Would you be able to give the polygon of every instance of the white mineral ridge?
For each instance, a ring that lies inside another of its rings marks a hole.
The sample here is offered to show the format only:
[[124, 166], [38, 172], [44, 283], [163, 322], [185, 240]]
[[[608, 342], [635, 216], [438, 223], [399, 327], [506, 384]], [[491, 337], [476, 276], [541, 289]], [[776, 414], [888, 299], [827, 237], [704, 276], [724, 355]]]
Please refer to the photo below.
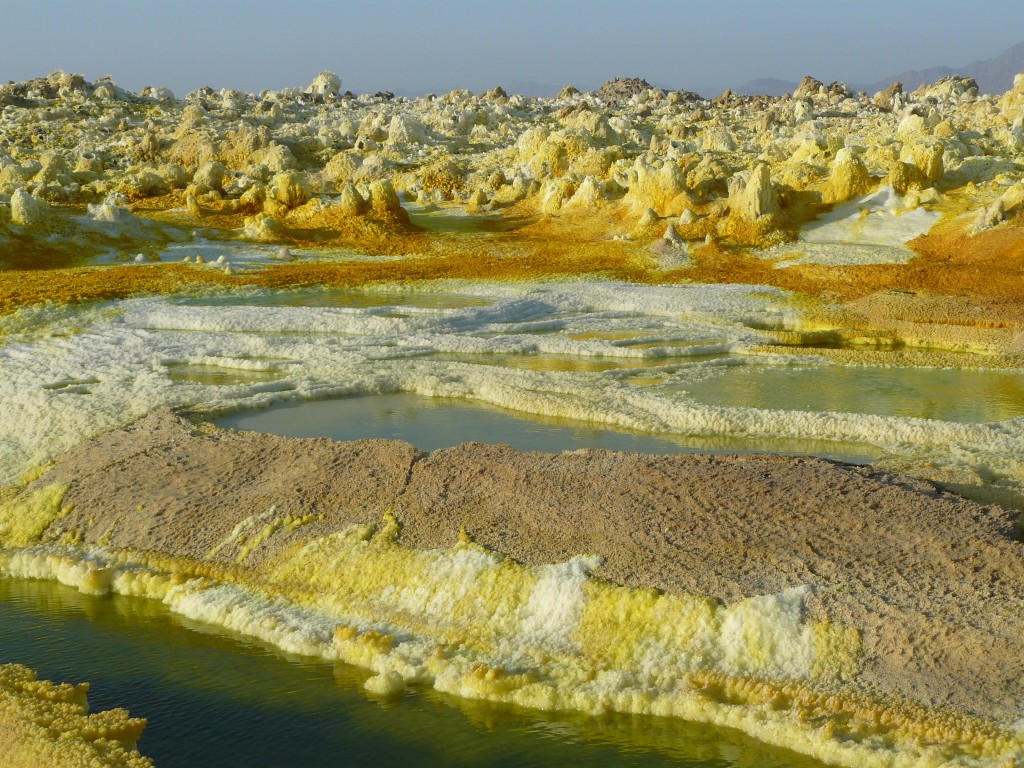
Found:
[[906, 242], [928, 232], [940, 218], [940, 214], [920, 206], [908, 211], [905, 206], [907, 201], [890, 187], [883, 187], [876, 192], [838, 205], [830, 212], [803, 227], [797, 242], [774, 247], [762, 252], [764, 256], [783, 260], [780, 266], [802, 263], [815, 263], [835, 265], [852, 265], [886, 263], [905, 264], [916, 256], [915, 252], [905, 246]]
[[899, 246], [927, 232], [940, 219], [940, 214], [922, 207], [906, 210], [905, 200], [890, 187], [884, 187], [874, 193], [836, 206], [831, 212], [808, 224], [801, 230], [800, 239], [805, 242], [822, 243], [851, 243], [871, 245]]
[[[159, 406], [187, 406], [212, 413], [264, 406], [278, 402], [383, 392], [410, 392], [429, 396], [466, 398], [528, 413], [653, 432], [769, 438], [827, 439], [860, 445], [875, 445], [894, 455], [972, 471], [982, 465], [1016, 483], [1024, 479], [1024, 420], [991, 424], [960, 424], [920, 419], [711, 406], [687, 397], [687, 381], [705, 379], [715, 364], [744, 364], [744, 357], [733, 355], [723, 362], [680, 363], [680, 357], [739, 352], [772, 336], [755, 328], [800, 328], [800, 318], [785, 293], [774, 288], [720, 285], [648, 286], [612, 283], [450, 285], [455, 295], [485, 302], [483, 306], [438, 306], [429, 300], [406, 299], [403, 306], [286, 306], [288, 293], [276, 307], [273, 292], [252, 290], [253, 304], [154, 297], [111, 302], [82, 310], [48, 308], [24, 310], [2, 320], [11, 331], [0, 350], [0, 399], [5, 405], [0, 425], [0, 483], [11, 482], [28, 469], [99, 432], [128, 424]], [[620, 366], [604, 371], [538, 370], [485, 363], [495, 355], [554, 355], [571, 359], [620, 361]], [[170, 376], [174, 364], [259, 373], [233, 384], [212, 384]], [[672, 388], [643, 387], [631, 383], [631, 361], [653, 363], [670, 356], [676, 359], [659, 374], [671, 378]], [[758, 355], [758, 365], [774, 358]]]

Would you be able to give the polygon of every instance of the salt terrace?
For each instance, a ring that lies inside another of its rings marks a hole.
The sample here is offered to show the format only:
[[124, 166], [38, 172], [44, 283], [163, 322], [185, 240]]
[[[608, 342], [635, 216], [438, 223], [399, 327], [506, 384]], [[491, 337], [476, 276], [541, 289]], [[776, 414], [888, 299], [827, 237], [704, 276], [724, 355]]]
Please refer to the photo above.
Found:
[[[57, 580], [91, 594], [121, 593], [161, 599], [175, 612], [254, 636], [292, 652], [369, 667], [368, 691], [390, 697], [416, 686], [541, 709], [668, 715], [738, 728], [759, 739], [841, 765], [1017, 765], [1024, 757], [1019, 509], [1024, 508], [1024, 419], [1019, 414], [1024, 337], [1024, 72], [1005, 94], [981, 94], [972, 79], [951, 76], [907, 94], [899, 84], [873, 95], [808, 78], [783, 98], [664, 91], [636, 78], [615, 80], [588, 94], [567, 85], [555, 99], [460, 91], [411, 99], [343, 92], [340, 77], [324, 71], [306, 87], [251, 93], [201, 88], [180, 99], [163, 87], [131, 91], [60, 72], [0, 90], [0, 574]], [[801, 456], [651, 456], [584, 450], [552, 455], [470, 443], [425, 453], [402, 441], [314, 441], [217, 429], [210, 418], [287, 402], [384, 393], [459, 398], [515, 414], [735, 445], [832, 443], [838, 456], [867, 455], [871, 468]], [[148, 765], [133, 747], [143, 723], [120, 712], [85, 717], [84, 688], [50, 686], [22, 667], [0, 667], [1, 725], [20, 738], [26, 760]], [[938, 405], [925, 414], [900, 387], [951, 398], [953, 385], [991, 392], [992, 402]], [[850, 394], [871, 380], [890, 391], [884, 404]], [[808, 397], [832, 379], [842, 403]]]

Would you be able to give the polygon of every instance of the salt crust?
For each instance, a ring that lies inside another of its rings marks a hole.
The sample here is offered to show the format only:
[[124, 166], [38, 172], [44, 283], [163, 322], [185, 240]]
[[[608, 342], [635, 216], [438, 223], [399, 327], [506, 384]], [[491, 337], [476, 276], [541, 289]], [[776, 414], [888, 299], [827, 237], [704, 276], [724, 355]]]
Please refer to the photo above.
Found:
[[890, 187], [884, 187], [878, 191], [838, 205], [830, 212], [803, 227], [797, 243], [777, 246], [762, 252], [765, 257], [782, 260], [779, 266], [811, 263], [837, 265], [879, 264], [905, 264], [917, 255], [905, 243], [927, 232], [941, 218], [939, 214], [923, 207], [907, 208], [907, 201]]
[[[558, 565], [524, 569], [466, 541], [447, 552], [409, 549], [393, 543], [386, 518], [381, 529], [358, 527], [311, 542], [250, 587], [169, 573], [162, 568], [135, 564], [107, 551], [70, 551], [44, 546], [0, 554], [0, 568], [8, 576], [57, 580], [91, 594], [117, 593], [161, 599], [172, 611], [271, 643], [291, 653], [357, 664], [375, 672], [365, 685], [373, 695], [398, 696], [409, 686], [428, 685], [447, 693], [544, 709], [573, 709], [595, 714], [612, 711], [669, 716], [739, 728], [768, 743], [793, 748], [834, 764], [852, 766], [991, 766], [1022, 750], [1006, 735], [981, 749], [931, 748], [890, 729], [884, 737], [868, 735], [836, 740], [790, 716], [785, 706], [730, 702], [693, 686], [754, 678], [775, 681], [768, 686], [796, 693], [801, 682], [847, 674], [860, 646], [856, 634], [801, 619], [807, 587], [749, 599], [726, 608], [699, 596], [656, 597], [593, 582], [588, 575], [595, 562], [583, 557]], [[587, 673], [591, 657], [607, 669]], [[753, 691], [760, 684], [740, 681], [738, 690]], [[174, 560], [156, 558], [165, 567]]]
[[[8, 482], [89, 436], [130, 423], [158, 406], [187, 407], [213, 414], [289, 400], [404, 391], [431, 396], [469, 398], [524, 412], [647, 431], [768, 438], [815, 438], [878, 446], [903, 465], [929, 465], [959, 476], [993, 475], [1009, 488], [1024, 481], [1024, 419], [983, 425], [852, 414], [768, 411], [750, 407], [711, 407], [677, 395], [634, 385], [628, 373], [628, 360], [651, 362], [663, 357], [742, 352], [772, 338], [763, 328], [798, 329], [801, 319], [780, 290], [743, 286], [682, 286], [669, 288], [607, 284], [571, 283], [539, 286], [467, 286], [452, 289], [488, 301], [488, 306], [455, 308], [417, 307], [317, 307], [224, 305], [207, 307], [169, 298], [140, 298], [101, 305], [76, 313], [61, 309], [27, 311], [5, 321], [20, 331], [0, 347], [0, 397], [5, 407], [0, 427], [0, 482]], [[528, 370], [432, 359], [433, 352], [464, 355], [549, 354], [622, 360], [626, 369], [602, 374]], [[268, 372], [267, 380], [218, 386], [168, 377], [174, 363]], [[702, 364], [673, 366], [666, 369], [681, 392], [688, 376], [703, 376]], [[784, 355], [757, 359], [787, 363]]]

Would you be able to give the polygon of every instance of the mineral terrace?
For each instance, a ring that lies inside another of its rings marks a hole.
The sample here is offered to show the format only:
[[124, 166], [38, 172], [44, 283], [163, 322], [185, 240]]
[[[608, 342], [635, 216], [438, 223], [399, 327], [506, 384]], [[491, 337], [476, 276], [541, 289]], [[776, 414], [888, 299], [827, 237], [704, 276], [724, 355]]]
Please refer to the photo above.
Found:
[[[1018, 512], [1024, 502], [1024, 426], [1019, 418], [988, 425], [776, 415], [771, 434], [798, 438], [805, 424], [847, 440], [888, 439], [885, 464], [863, 469], [819, 459], [772, 456], [649, 456], [592, 451], [544, 454], [471, 444], [427, 454], [403, 442], [300, 440], [215, 429], [195, 401], [140, 380], [133, 406], [112, 404], [102, 419], [37, 405], [99, 384], [86, 370], [29, 400], [0, 382], [0, 556], [0, 573], [55, 579], [95, 594], [115, 592], [161, 599], [177, 612], [262, 638], [290, 651], [368, 666], [372, 693], [392, 696], [417, 686], [536, 708], [674, 716], [729, 726], [831, 763], [853, 766], [1019, 765], [1024, 758], [1023, 582]], [[322, 72], [308, 87], [250, 93], [202, 88], [179, 99], [162, 87], [129, 93], [112, 82], [59, 73], [0, 89], [0, 373], [34, 388], [30, 349], [45, 328], [47, 349], [73, 349], [82, 323], [110, 310], [110, 301], [313, 287], [560, 284], [671, 291], [754, 285], [760, 301], [784, 296], [790, 309], [763, 323], [760, 351], [839, 363], [1018, 371], [1024, 358], [1024, 72], [1006, 94], [981, 94], [970, 78], [949, 77], [906, 94], [898, 83], [874, 95], [808, 79], [783, 98], [665, 92], [637, 79], [612, 81], [591, 94], [567, 85], [555, 99], [463, 91], [412, 99], [344, 93], [337, 75]], [[132, 748], [143, 723], [123, 714], [85, 717], [84, 690], [39, 683], [22, 667], [0, 667], [0, 733], [17, 733], [27, 766], [58, 754], [37, 727], [41, 711], [94, 764], [147, 765]], [[218, 331], [199, 310], [188, 320], [136, 303], [142, 329]], [[643, 422], [646, 401], [633, 395], [607, 423], [665, 431], [678, 413]], [[555, 393], [533, 410], [557, 416], [567, 398]], [[708, 423], [739, 424], [738, 412], [721, 410]], [[112, 730], [101, 740], [93, 720], [106, 717]], [[451, 394], [438, 373], [431, 393]]]

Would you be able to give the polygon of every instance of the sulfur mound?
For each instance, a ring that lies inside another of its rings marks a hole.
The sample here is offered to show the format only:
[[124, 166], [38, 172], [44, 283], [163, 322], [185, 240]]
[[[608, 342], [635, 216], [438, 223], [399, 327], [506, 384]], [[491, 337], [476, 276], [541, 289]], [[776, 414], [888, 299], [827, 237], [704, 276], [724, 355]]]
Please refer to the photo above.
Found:
[[864, 163], [854, 150], [844, 147], [837, 152], [831, 168], [830, 177], [824, 198], [826, 202], [833, 203], [841, 202], [867, 194], [872, 189], [872, 181], [867, 168]]

